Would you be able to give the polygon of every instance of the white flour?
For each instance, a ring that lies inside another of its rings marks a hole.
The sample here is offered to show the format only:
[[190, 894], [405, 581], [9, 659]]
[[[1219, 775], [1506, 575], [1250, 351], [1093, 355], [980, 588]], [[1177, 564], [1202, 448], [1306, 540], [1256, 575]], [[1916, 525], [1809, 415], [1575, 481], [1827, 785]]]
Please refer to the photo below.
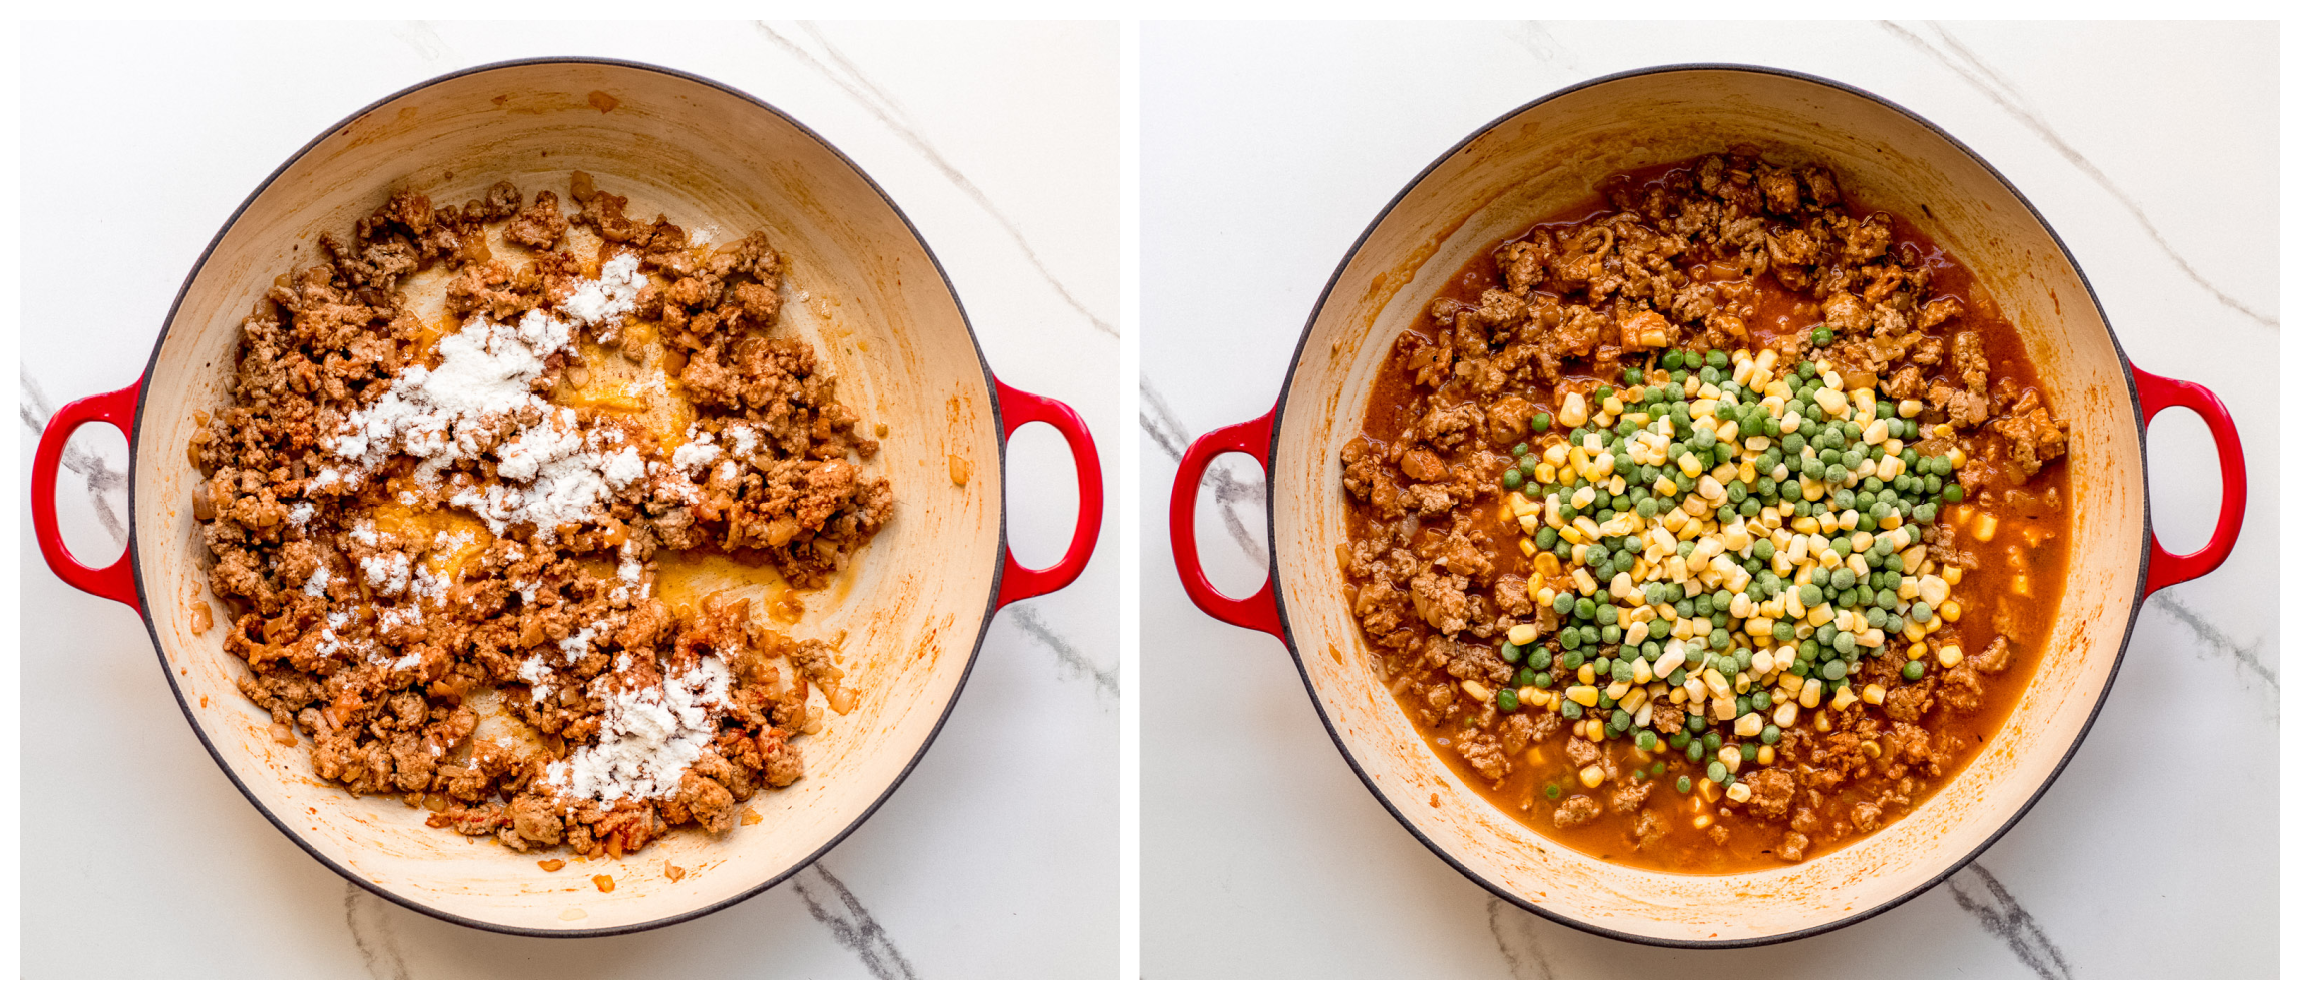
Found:
[[666, 676], [662, 686], [608, 695], [597, 744], [574, 750], [567, 759], [547, 766], [544, 782], [572, 797], [611, 805], [618, 800], [669, 797], [677, 792], [682, 773], [694, 763], [716, 735], [715, 709], [724, 702], [730, 680], [726, 666], [717, 657], [706, 655], [684, 672]]

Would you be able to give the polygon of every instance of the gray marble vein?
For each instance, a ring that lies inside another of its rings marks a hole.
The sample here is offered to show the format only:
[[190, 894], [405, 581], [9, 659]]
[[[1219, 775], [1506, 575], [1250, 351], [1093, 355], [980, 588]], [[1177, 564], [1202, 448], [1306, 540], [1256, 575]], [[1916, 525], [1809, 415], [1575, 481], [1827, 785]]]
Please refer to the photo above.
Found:
[[1055, 276], [1015, 223], [993, 204], [985, 192], [953, 164], [912, 125], [899, 107], [811, 26], [807, 30], [838, 68], [827, 65], [793, 40], [762, 21], [753, 24], [769, 41], [834, 83], [921, 156], [1004, 229], [1022, 253], [1063, 301], [1099, 331], [1116, 337], [1118, 331], [1114, 324], [1099, 316]]
[[1578, 61], [1573, 58], [1569, 50], [1556, 39], [1541, 21], [1523, 21], [1512, 24], [1504, 34], [1513, 42], [1528, 50], [1539, 64], [1546, 68], [1554, 68], [1573, 75], [1579, 75]]
[[1959, 907], [1976, 918], [1987, 932], [2004, 942], [2018, 960], [2041, 979], [2072, 979], [2073, 972], [2059, 949], [2032, 916], [1987, 868], [1976, 862], [1949, 879], [1945, 885]]
[[915, 971], [878, 922], [844, 884], [818, 862], [803, 871], [790, 882], [812, 917], [827, 928], [841, 946], [855, 953], [872, 975], [880, 979], [917, 979]]
[[374, 979], [404, 980], [412, 978], [409, 966], [389, 919], [397, 912], [394, 905], [346, 881], [344, 885], [344, 906], [346, 923], [363, 966]]
[[460, 61], [455, 58], [451, 47], [427, 21], [408, 21], [392, 27], [392, 35], [410, 47], [428, 68], [438, 69]]
[[[101, 525], [115, 541], [125, 544], [127, 537], [125, 522], [126, 474], [112, 467], [107, 459], [80, 444], [67, 442], [60, 461], [62, 467], [85, 477], [91, 506]], [[55, 408], [35, 378], [28, 371], [20, 373], [20, 383], [23, 395], [20, 405], [20, 417], [37, 440], [54, 414]]]
[[2249, 646], [2240, 646], [2226, 631], [2206, 620], [2198, 611], [2176, 597], [2160, 593], [2152, 598], [2150, 605], [2162, 611], [2187, 628], [2210, 650], [2233, 659], [2247, 672], [2266, 682], [2272, 690], [2280, 690], [2279, 674], [2259, 655], [2264, 639], [2255, 639]]
[[1116, 670], [1100, 665], [1049, 624], [1034, 606], [1019, 604], [1006, 610], [1002, 617], [1054, 653], [1063, 668], [1063, 673], [1070, 679], [1085, 678], [1091, 680], [1098, 695], [1116, 696], [1119, 690]]
[[2278, 328], [2279, 318], [2245, 304], [2209, 281], [2164, 237], [2139, 204], [2100, 169], [2017, 99], [2017, 90], [1941, 26], [1929, 25], [1940, 38], [1942, 47], [1937, 47], [1901, 24], [1880, 21], [1886, 31], [1956, 73], [2106, 191], [2133, 216], [2147, 235], [2192, 281], [2228, 307], [2265, 326]]
[[1489, 897], [1486, 902], [1488, 927], [1494, 938], [1513, 979], [1557, 979], [1553, 965], [1536, 932], [1544, 924], [1529, 917], [1525, 912], [1498, 897]]
[[[1266, 503], [1266, 489], [1263, 483], [1242, 481], [1220, 466], [1209, 466], [1205, 479], [1211, 481], [1217, 505], [1230, 536], [1257, 565], [1267, 567], [1268, 553], [1251, 536], [1240, 509], [1254, 510]], [[1193, 439], [1160, 393], [1144, 378], [1140, 384], [1140, 420], [1142, 428], [1171, 460], [1178, 462]]]

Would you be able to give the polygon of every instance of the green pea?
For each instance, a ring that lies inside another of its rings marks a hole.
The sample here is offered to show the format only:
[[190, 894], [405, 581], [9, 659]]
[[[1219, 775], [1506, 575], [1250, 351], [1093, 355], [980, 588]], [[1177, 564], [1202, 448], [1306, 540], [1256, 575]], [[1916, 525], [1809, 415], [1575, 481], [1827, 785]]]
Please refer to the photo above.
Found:
[[1766, 745], [1776, 745], [1781, 737], [1781, 732], [1778, 726], [1771, 724], [1766, 724], [1760, 734], [1760, 741]]
[[1538, 412], [1533, 415], [1531, 422], [1532, 430], [1537, 433], [1546, 432], [1551, 426], [1552, 418], [1548, 413]]
[[1832, 681], [1838, 681], [1843, 680], [1849, 669], [1846, 661], [1839, 659], [1832, 659], [1822, 667], [1822, 675], [1825, 680]]
[[1596, 603], [1585, 597], [1576, 601], [1573, 606], [1574, 616], [1578, 619], [1587, 620], [1593, 618], [1596, 612]]
[[1909, 661], [1902, 667], [1902, 675], [1905, 681], [1913, 683], [1921, 681], [1924, 675], [1924, 667], [1919, 661]]
[[1657, 779], [1663, 776], [1667, 769], [1666, 763], [1661, 761], [1655, 761], [1651, 766], [1648, 772], [1652, 778]]
[[1830, 579], [1831, 585], [1841, 591], [1853, 587], [1857, 578], [1855, 571], [1849, 567], [1841, 566], [1832, 572]]
[[1820, 605], [1823, 600], [1821, 589], [1818, 585], [1811, 583], [1806, 583], [1799, 588], [1799, 599], [1808, 609]]
[[1843, 632], [1838, 635], [1832, 645], [1839, 654], [1845, 656], [1852, 656], [1857, 646], [1856, 638], [1850, 632]]
[[1634, 676], [1634, 669], [1631, 663], [1625, 660], [1615, 660], [1610, 671], [1610, 676], [1614, 681], [1626, 683], [1632, 681]]
[[1650, 751], [1654, 749], [1658, 741], [1657, 735], [1651, 730], [1641, 729], [1636, 733], [1635, 744], [1639, 750]]
[[1547, 784], [1544, 789], [1545, 796], [1550, 800], [1556, 800], [1562, 795], [1562, 790], [1557, 783], [1552, 782]]
[[1698, 737], [1707, 727], [1707, 720], [1704, 716], [1696, 715], [1689, 715], [1685, 723], [1686, 729]]
[[1643, 380], [1643, 373], [1641, 369], [1625, 366], [1621, 371], [1620, 376], [1622, 381], [1625, 385], [1634, 386], [1642, 384]]
[[1681, 728], [1678, 732], [1668, 735], [1667, 742], [1672, 749], [1684, 749], [1691, 739], [1691, 735]]
[[1948, 503], [1957, 503], [1964, 500], [1964, 491], [1961, 485], [1949, 485], [1943, 491], [1942, 496], [1944, 501]]
[[1538, 672], [1531, 678], [1531, 682], [1535, 687], [1546, 690], [1552, 686], [1555, 681], [1549, 672]]
[[1816, 327], [1810, 334], [1811, 343], [1817, 347], [1826, 347], [1833, 341], [1833, 332], [1827, 327]]
[[1608, 711], [1613, 710], [1616, 706], [1615, 700], [1608, 695], [1600, 694], [1597, 705], [1597, 708], [1601, 711]]
[[1711, 761], [1707, 768], [1707, 775], [1712, 782], [1722, 785], [1727, 779], [1730, 773], [1722, 761]]
[[1683, 367], [1684, 363], [1684, 353], [1678, 349], [1670, 349], [1661, 357], [1661, 364], [1663, 368], [1674, 371]]
[[1715, 730], [1711, 730], [1703, 735], [1702, 740], [1708, 750], [1714, 752], [1722, 746], [1722, 734]]
[[1568, 651], [1559, 657], [1557, 662], [1562, 669], [1570, 671], [1579, 667], [1585, 660], [1585, 655], [1577, 651]]
[[1688, 776], [1680, 776], [1676, 784], [1677, 791], [1682, 794], [1688, 794], [1691, 792], [1693, 785], [1692, 779]]
[[1536, 646], [1528, 654], [1526, 662], [1529, 667], [1536, 671], [1546, 670], [1552, 662], [1552, 653], [1545, 647]]
[[1506, 489], [1515, 490], [1522, 487], [1524, 480], [1522, 474], [1517, 470], [1513, 468], [1503, 472], [1502, 483]]
[[1924, 624], [1930, 622], [1933, 616], [1933, 611], [1929, 604], [1919, 600], [1912, 606], [1910, 617], [1919, 624]]
[[1759, 711], [1769, 710], [1773, 704], [1772, 696], [1768, 690], [1760, 688], [1754, 691], [1749, 697], [1752, 708]]
[[1560, 715], [1569, 720], [1576, 720], [1581, 718], [1583, 714], [1582, 705], [1567, 699], [1560, 708]]
[[1506, 688], [1495, 693], [1495, 706], [1502, 712], [1516, 712], [1520, 706], [1515, 690]]
[[1511, 454], [1516, 457], [1521, 457], [1526, 455], [1529, 450], [1529, 445], [1524, 442], [1520, 442], [1511, 448]]
[[1622, 732], [1627, 732], [1634, 724], [1633, 717], [1625, 710], [1616, 709], [1610, 720], [1612, 729]]
[[1696, 740], [1688, 742], [1684, 749], [1684, 754], [1689, 761], [1697, 762], [1701, 761], [1707, 752], [1707, 748], [1704, 742]]
[[1529, 667], [1520, 667], [1513, 678], [1511, 686], [1518, 687], [1533, 686], [1538, 673]]

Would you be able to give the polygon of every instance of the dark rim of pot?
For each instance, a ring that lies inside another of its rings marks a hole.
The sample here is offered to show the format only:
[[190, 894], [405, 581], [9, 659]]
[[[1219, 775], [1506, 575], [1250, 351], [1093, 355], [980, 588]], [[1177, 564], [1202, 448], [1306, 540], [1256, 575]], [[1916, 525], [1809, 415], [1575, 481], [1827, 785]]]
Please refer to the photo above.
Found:
[[[697, 74], [636, 61], [595, 57], [572, 56], [526, 58], [487, 63], [432, 77], [376, 100], [324, 130], [265, 177], [225, 221], [198, 258], [172, 302], [139, 384], [136, 417], [130, 439], [129, 506], [132, 527], [145, 401], [164, 343], [188, 292], [239, 218], [290, 168], [324, 142], [380, 108], [441, 83], [473, 75], [532, 66], [591, 65], [659, 74], [717, 90], [768, 112], [825, 149], [863, 180], [903, 225], [928, 260], [949, 295], [977, 359], [998, 437], [1000, 483], [1006, 479], [1007, 443], [995, 380], [959, 296], [946, 270], [915, 225], [887, 193], [858, 163], [821, 135], [777, 107], [738, 88]], [[873, 815], [913, 771], [947, 722], [965, 686], [997, 608], [1007, 543], [1005, 504], [999, 493], [999, 543], [974, 644], [942, 713], [908, 763], [854, 820], [804, 858], [757, 885], [707, 905], [667, 917], [613, 927], [554, 929], [516, 926], [475, 919], [418, 902], [381, 887], [321, 851], [266, 807], [224, 758], [190, 709], [148, 609], [141, 614], [174, 696], [197, 737], [235, 787], [277, 829], [316, 860], [357, 886], [408, 909], [462, 926], [529, 937], [574, 938], [609, 936], [667, 927], [718, 912], [776, 886], [823, 856]], [[151, 596], [142, 571], [138, 538], [131, 528], [127, 549], [140, 601], [149, 609]]]
[[[2149, 502], [2145, 488], [2141, 493], [2143, 527], [2133, 601], [2107, 677], [2085, 721], [2049, 775], [2019, 809], [1972, 850], [1917, 887], [1859, 913], [1790, 932], [1731, 940], [1683, 940], [1631, 933], [1586, 922], [1549, 910], [1494, 883], [1432, 841], [1394, 805], [1349, 749], [1331, 719], [1299, 653], [1280, 575], [1275, 493], [1265, 509], [1271, 588], [1288, 652], [1335, 747], [1384, 808], [1422, 844], [1465, 877], [1499, 897], [1523, 909], [1569, 927], [1626, 942], [1667, 947], [1709, 949], [1749, 947], [1800, 940], [1859, 923], [1919, 896], [1964, 868], [2020, 821], [2060, 776], [2094, 724], [2114, 682], [2145, 597], [2150, 557]], [[2054, 243], [2084, 287], [2107, 332], [2121, 368], [2136, 427], [2141, 427], [2139, 398], [2130, 365], [2090, 281], [2063, 240], [2031, 202], [1999, 169], [1939, 126], [1899, 104], [1863, 89], [1808, 73], [1763, 66], [1721, 63], [1687, 63], [1641, 68], [1594, 78], [1552, 92], [1499, 116], [1450, 147], [1410, 180], [1377, 214], [1344, 255], [1309, 313], [1272, 413], [1267, 481], [1276, 483], [1278, 451], [1288, 401], [1314, 326], [1344, 273], [1372, 235], [1407, 196], [1442, 165], [1504, 123], [1560, 97], [1625, 79], [1673, 73], [1724, 72], [1778, 76], [1827, 87], [1876, 103], [1925, 128], [1982, 167], [2011, 194]], [[2145, 483], [2147, 453], [2143, 434], [2140, 475]]]

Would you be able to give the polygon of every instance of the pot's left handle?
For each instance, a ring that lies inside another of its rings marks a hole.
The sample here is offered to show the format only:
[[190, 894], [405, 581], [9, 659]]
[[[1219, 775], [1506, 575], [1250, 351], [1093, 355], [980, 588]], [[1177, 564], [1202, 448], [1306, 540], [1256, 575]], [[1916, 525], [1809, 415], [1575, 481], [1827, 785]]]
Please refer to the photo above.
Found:
[[1231, 599], [1218, 591], [1204, 573], [1196, 540], [1195, 505], [1202, 480], [1212, 459], [1226, 453], [1246, 454], [1268, 471], [1272, 429], [1276, 408], [1254, 420], [1212, 431], [1193, 442], [1182, 456], [1170, 498], [1169, 517], [1170, 544], [1183, 588], [1195, 604], [1210, 616], [1236, 626], [1267, 632], [1283, 642], [1287, 640], [1277, 612], [1272, 580], [1276, 569], [1255, 594], [1243, 599]]
[[1056, 400], [1026, 392], [996, 381], [1004, 439], [1026, 424], [1043, 421], [1058, 430], [1071, 451], [1077, 475], [1078, 519], [1068, 551], [1054, 564], [1044, 569], [1028, 569], [1017, 562], [1009, 545], [1004, 554], [1004, 568], [996, 603], [1001, 608], [1012, 602], [1049, 593], [1069, 585], [1081, 575], [1094, 549], [1104, 513], [1103, 481], [1097, 450], [1084, 422], [1071, 407]]
[[51, 570], [67, 583], [92, 595], [113, 599], [141, 611], [127, 551], [111, 566], [99, 569], [83, 565], [72, 557], [60, 537], [55, 498], [57, 475], [66, 443], [77, 428], [94, 420], [110, 423], [132, 438], [132, 424], [141, 383], [78, 400], [61, 407], [45, 427], [35, 453], [31, 479], [33, 523], [38, 544]]
[[2157, 376], [2134, 367], [2132, 371], [2137, 386], [2144, 428], [2163, 410], [2177, 407], [2190, 409], [2204, 420], [2214, 440], [2221, 470], [2221, 507], [2213, 536], [2200, 551], [2184, 554], [2169, 553], [2158, 540], [2151, 525], [2149, 529], [2150, 564], [2145, 585], [2146, 594], [2207, 574], [2220, 566], [2232, 552], [2246, 509], [2248, 485], [2241, 444], [2232, 416], [2216, 394], [2195, 383]]

